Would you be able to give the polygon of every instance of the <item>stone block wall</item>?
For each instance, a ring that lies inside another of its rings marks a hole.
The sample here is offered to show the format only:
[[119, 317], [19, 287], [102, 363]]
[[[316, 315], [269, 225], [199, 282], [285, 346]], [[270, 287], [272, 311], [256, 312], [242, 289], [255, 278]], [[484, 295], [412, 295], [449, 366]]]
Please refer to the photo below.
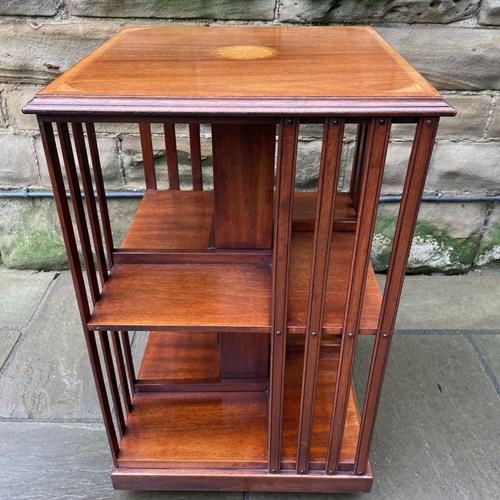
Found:
[[[3, 0], [0, 4], [0, 192], [30, 190], [49, 191], [50, 185], [35, 119], [21, 113], [21, 107], [41, 88], [124, 26], [130, 24], [370, 24], [438, 88], [458, 110], [457, 117], [442, 120], [426, 188], [426, 195], [461, 196], [460, 201], [423, 204], [412, 251], [410, 267], [414, 271], [463, 272], [479, 266], [489, 266], [500, 262], [500, 203], [489, 200], [466, 201], [472, 196], [500, 196], [500, 0], [207, 0], [159, 0], [148, 2], [137, 0]], [[65, 266], [65, 256], [53, 202], [50, 198], [26, 198], [0, 197], [0, 265], [20, 268], [57, 269]], [[102, 124], [98, 126], [98, 138], [108, 190], [133, 191], [142, 188], [142, 167], [137, 128], [132, 125], [119, 126]], [[398, 126], [392, 135], [383, 194], [399, 194], [411, 143], [411, 127]], [[307, 189], [315, 186], [320, 144], [320, 129], [310, 125], [302, 130], [298, 179], [301, 188]], [[387, 265], [397, 208], [392, 202], [380, 206], [373, 252], [374, 264], [382, 271]], [[138, 200], [112, 200], [111, 208], [121, 221], [130, 219]], [[348, 165], [353, 153], [353, 136], [348, 134], [346, 140], [344, 186], [349, 180]], [[187, 163], [189, 151], [186, 130], [180, 129], [180, 159]], [[205, 127], [203, 143], [204, 165], [210, 165], [210, 131]], [[165, 155], [158, 135], [155, 151], [159, 169], [164, 172]], [[125, 223], [115, 228], [118, 240], [125, 232]]]

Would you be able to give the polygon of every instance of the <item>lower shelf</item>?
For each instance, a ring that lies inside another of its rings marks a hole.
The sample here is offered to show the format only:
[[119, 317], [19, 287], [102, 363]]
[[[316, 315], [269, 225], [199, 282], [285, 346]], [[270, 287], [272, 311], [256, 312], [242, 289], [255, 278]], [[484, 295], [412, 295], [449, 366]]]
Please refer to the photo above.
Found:
[[[200, 392], [170, 392], [136, 393], [118, 458], [119, 467], [134, 469], [267, 469], [268, 411], [268, 391], [217, 391], [218, 384], [214, 382], [212, 391]], [[164, 380], [175, 370], [175, 362], [185, 365], [185, 360], [198, 360], [196, 372], [204, 378], [213, 372], [213, 356], [206, 356], [208, 348], [205, 342], [201, 344], [180, 342], [174, 346], [169, 332], [151, 332], [139, 376], [154, 377]], [[321, 352], [320, 359], [310, 460], [312, 470], [324, 469], [333, 398], [338, 362], [338, 351], [334, 348], [326, 348]], [[303, 348], [294, 345], [287, 350], [283, 415], [282, 452], [282, 469], [294, 470], [296, 457], [303, 357]], [[341, 453], [341, 471], [352, 471], [359, 430], [359, 414], [354, 393], [351, 387], [347, 417]], [[169, 361], [162, 372], [157, 358], [162, 357], [166, 351], [161, 341], [168, 345]], [[190, 379], [196, 373], [179, 366], [180, 372], [189, 373]]]

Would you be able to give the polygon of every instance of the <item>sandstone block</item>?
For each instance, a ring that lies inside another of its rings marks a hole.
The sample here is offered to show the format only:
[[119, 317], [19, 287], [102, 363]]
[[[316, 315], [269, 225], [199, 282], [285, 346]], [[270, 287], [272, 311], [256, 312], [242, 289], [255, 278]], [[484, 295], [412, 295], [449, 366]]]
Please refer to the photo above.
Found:
[[441, 118], [438, 131], [437, 139], [465, 139], [467, 140], [482, 139], [485, 129], [492, 103], [492, 97], [489, 95], [470, 95], [450, 94], [444, 96], [448, 101], [457, 111], [456, 117], [445, 117]]
[[5, 98], [5, 88], [2, 86], [0, 86], [0, 127], [4, 127], [6, 126], [6, 122], [4, 114]]
[[324, 23], [339, 22], [352, 23], [393, 22], [416, 23], [449, 23], [473, 17], [480, 0], [440, 0], [431, 2], [423, 0], [387, 0], [372, 2], [362, 2], [351, 0], [342, 0], [338, 1], [328, 0], [281, 0], [280, 5], [280, 20], [288, 22], [303, 22]]
[[[413, 272], [432, 272], [436, 271], [450, 273], [464, 272], [472, 267], [474, 260], [479, 239], [480, 228], [484, 221], [485, 203], [424, 203], [421, 207], [410, 254], [408, 269]], [[372, 260], [376, 270], [383, 271], [387, 269], [391, 251], [394, 231], [399, 208], [399, 204], [385, 203], [379, 207], [372, 251]]]
[[139, 0], [66, 0], [65, 5], [71, 15], [94, 17], [115, 17], [126, 18], [130, 17], [151, 18], [186, 19], [207, 19], [272, 20], [274, 16], [275, 0], [255, 0], [245, 1], [219, 0], [208, 2], [201, 0], [194, 0], [187, 2], [174, 2], [170, 1], [152, 2], [146, 2]]
[[58, 2], [55, 0], [28, 0], [24, 1], [14, 0], [3, 0], [0, 4], [0, 15], [9, 16], [54, 16], [57, 12], [57, 6]]
[[492, 120], [488, 132], [488, 138], [495, 139], [500, 139], [500, 99], [498, 99], [495, 108], [493, 112]]
[[21, 269], [58, 270], [67, 267], [66, 253], [61, 233], [55, 205], [53, 200], [49, 198], [37, 199], [17, 199], [3, 200], [0, 216], [0, 252], [3, 265], [10, 268]]
[[[143, 160], [139, 137], [133, 136], [124, 136], [122, 141], [120, 153], [126, 185], [127, 189], [134, 189], [141, 190], [145, 188]], [[191, 184], [190, 153], [189, 139], [177, 137], [177, 145], [180, 181], [182, 189], [188, 189]], [[158, 186], [161, 190], [168, 187], [168, 180], [165, 153], [165, 144], [163, 136], [153, 136], [153, 149], [155, 161]], [[209, 189], [213, 184], [211, 170], [212, 163], [211, 140], [202, 136], [201, 145], [201, 149], [203, 176], [204, 187]]]
[[496, 204], [489, 215], [487, 222], [485, 231], [482, 237], [475, 265], [482, 266], [494, 264], [499, 265], [500, 263], [500, 205]]
[[479, 13], [479, 23], [485, 25], [500, 25], [500, 0], [482, 0], [481, 7]]
[[40, 181], [37, 171], [34, 154], [32, 150], [32, 139], [30, 136], [10, 134], [0, 134], [0, 185], [3, 189], [10, 188], [17, 188], [29, 185], [38, 185]]
[[27, 115], [22, 113], [22, 109], [43, 86], [39, 85], [5, 85], [4, 98], [6, 103], [6, 107], [10, 125], [16, 130], [38, 130], [38, 125], [35, 115]]
[[66, 70], [118, 31], [121, 25], [113, 23], [92, 22], [47, 24], [35, 26], [22, 21], [3, 22], [0, 32], [0, 80], [6, 81], [40, 83], [45, 83], [51, 80]]
[[445, 142], [437, 144], [432, 160], [425, 191], [430, 192], [442, 191], [443, 193], [460, 194], [488, 194], [492, 195], [500, 193], [500, 170], [498, 166], [498, 159], [500, 155], [500, 143], [450, 143]]
[[[106, 189], [118, 189], [123, 186], [123, 181], [118, 151], [118, 143], [119, 141], [117, 137], [110, 136], [108, 137], [97, 137], [98, 148], [101, 164], [102, 171]], [[40, 170], [40, 183], [42, 187], [47, 188], [51, 187], [50, 179], [48, 169], [42, 144], [39, 136], [36, 136], [35, 147]], [[60, 146], [58, 137], [56, 135], [56, 143], [58, 148], [64, 180], [66, 179]], [[74, 150], [75, 160], [76, 162], [76, 153]]]
[[437, 88], [447, 90], [465, 90], [500, 89], [500, 72], [491, 70], [500, 66], [500, 34], [497, 30], [461, 28], [437, 26], [433, 27], [416, 26], [409, 28], [381, 27], [376, 30], [407, 59], [411, 64], [434, 84]]

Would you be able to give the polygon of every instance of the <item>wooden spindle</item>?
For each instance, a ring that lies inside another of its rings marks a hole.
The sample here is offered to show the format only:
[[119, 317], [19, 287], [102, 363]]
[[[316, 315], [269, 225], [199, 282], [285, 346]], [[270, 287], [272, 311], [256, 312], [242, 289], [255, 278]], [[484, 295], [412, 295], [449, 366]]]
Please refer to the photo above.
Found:
[[270, 473], [276, 473], [280, 472], [281, 455], [282, 412], [286, 346], [288, 279], [293, 202], [299, 126], [298, 119], [287, 118], [281, 120], [279, 128], [278, 153], [278, 166], [277, 171], [274, 237], [272, 286], [273, 308], [272, 316], [270, 384], [269, 403], [269, 447], [268, 468]]
[[166, 158], [168, 174], [169, 190], [180, 190], [178, 159], [175, 129], [175, 123], [166, 123], [164, 126], [164, 132], [166, 152]]
[[324, 127], [323, 141], [316, 212], [308, 306], [302, 385], [296, 468], [297, 473], [302, 474], [308, 472], [317, 377], [320, 352], [323, 311], [325, 301], [330, 253], [331, 237], [333, 226], [335, 202], [341, 161], [344, 121], [336, 118], [331, 118], [326, 120]]
[[419, 122], [417, 126], [404, 187], [402, 199], [397, 221], [391, 256], [387, 274], [377, 334], [372, 357], [362, 417], [354, 469], [356, 475], [365, 474], [367, 470], [370, 448], [379, 401], [391, 342], [408, 259], [418, 215], [419, 208], [431, 157], [439, 119], [437, 117], [429, 118], [423, 117]]
[[141, 122], [139, 125], [143, 162], [145, 178], [146, 189], [157, 190], [157, 182], [156, 177], [154, 155], [152, 141], [151, 128], [149, 122]]
[[338, 372], [333, 408], [326, 465], [326, 474], [334, 474], [338, 472], [340, 454], [346, 418], [349, 393], [351, 385], [352, 376], [359, 324], [368, 268], [370, 261], [370, 252], [387, 150], [391, 123], [389, 119], [380, 118], [371, 120], [369, 135], [369, 154], [363, 176], [352, 257], [348, 290], [344, 316]]
[[190, 152], [191, 158], [192, 178], [193, 190], [198, 191], [203, 190], [202, 172], [201, 153], [200, 130], [200, 125], [197, 123], [190, 123], [189, 126]]

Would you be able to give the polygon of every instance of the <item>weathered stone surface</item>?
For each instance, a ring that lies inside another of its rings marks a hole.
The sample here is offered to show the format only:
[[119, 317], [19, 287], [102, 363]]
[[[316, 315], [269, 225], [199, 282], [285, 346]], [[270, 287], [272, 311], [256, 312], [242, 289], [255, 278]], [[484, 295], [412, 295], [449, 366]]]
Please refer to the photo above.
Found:
[[491, 70], [500, 66], [500, 31], [488, 29], [480, 29], [414, 26], [410, 28], [377, 27], [377, 31], [407, 59], [411, 64], [434, 84], [437, 88], [447, 90], [476, 90], [489, 89], [496, 90], [500, 89], [500, 72]]
[[10, 134], [0, 134], [0, 185], [3, 188], [17, 188], [29, 185], [38, 185], [40, 179], [38, 174], [33, 151], [32, 140], [30, 136]]
[[[500, 382], [500, 334], [490, 335], [477, 335], [473, 334], [472, 341], [478, 348], [486, 366], [491, 371], [491, 375], [496, 381], [498, 385]], [[498, 327], [494, 329], [498, 331]]]
[[34, 27], [34, 23], [29, 24], [21, 21], [3, 22], [0, 32], [0, 80], [18, 82], [45, 83], [65, 71], [119, 30], [120, 25], [113, 23], [106, 23], [94, 22], [45, 24]]
[[6, 120], [4, 115], [5, 99], [5, 90], [3, 86], [0, 86], [0, 127], [5, 127], [6, 125]]
[[12, 329], [20, 329], [26, 326], [33, 315], [37, 307], [54, 277], [54, 273], [47, 273], [25, 272], [1, 269], [0, 272], [0, 326]]
[[[409, 259], [408, 269], [413, 272], [426, 272], [439, 271], [451, 273], [463, 272], [471, 268], [474, 262], [479, 241], [479, 231], [484, 220], [485, 208], [483, 204], [437, 203], [423, 203], [419, 215]], [[379, 208], [372, 250], [372, 259], [375, 269], [381, 271], [385, 270], [388, 266], [397, 216], [398, 208], [397, 204], [383, 204]]]
[[489, 127], [488, 134], [488, 138], [500, 139], [500, 99], [497, 98], [497, 101], [493, 113], [492, 120]]
[[498, 275], [478, 273], [456, 276], [406, 276], [396, 326], [396, 330], [436, 330], [440, 329], [455, 330], [496, 330], [500, 322], [500, 308], [496, 305], [500, 294], [500, 282]]
[[500, 264], [500, 205], [496, 204], [489, 215], [485, 230], [481, 240], [476, 261], [476, 265], [480, 266]]
[[110, 216], [113, 236], [113, 240], [115, 247], [119, 247], [122, 243], [129, 228], [141, 199], [131, 199], [126, 198], [122, 199], [108, 199], [108, 205]]
[[288, 22], [327, 23], [369, 23], [382, 21], [387, 22], [426, 23], [448, 23], [465, 19], [472, 17], [475, 13], [479, 0], [440, 0], [431, 2], [423, 0], [412, 1], [408, 0], [362, 1], [344, 0], [280, 0], [280, 20]]
[[115, 499], [132, 500], [242, 500], [242, 493], [202, 492], [197, 493], [183, 492], [140, 492], [118, 491], [113, 489], [110, 478], [112, 463], [105, 431], [101, 424], [91, 423], [66, 423], [0, 422], [0, 441], [2, 445], [0, 457], [0, 466], [2, 470], [0, 477], [0, 489], [3, 498], [41, 500], [50, 499], [89, 498], [107, 500]]
[[19, 332], [15, 331], [4, 331], [0, 330], [0, 369], [2, 368], [4, 363], [15, 345], [19, 337]]
[[7, 267], [21, 269], [60, 270], [67, 267], [66, 252], [61, 233], [54, 201], [50, 199], [2, 199], [0, 205], [0, 252], [2, 259], [2, 264]]
[[58, 277], [47, 301], [24, 336], [22, 345], [4, 373], [0, 386], [0, 416], [8, 418], [71, 419], [83, 420], [100, 418], [100, 411], [91, 372], [79, 315], [69, 273], [64, 273]]
[[[141, 190], [145, 188], [142, 154], [139, 137], [133, 136], [124, 136], [121, 145], [120, 154], [125, 180], [125, 184], [128, 189], [136, 189]], [[181, 188], [187, 189], [191, 186], [190, 149], [188, 138], [178, 138], [177, 143], [179, 170]], [[153, 148], [156, 168], [157, 180], [159, 188], [166, 188], [168, 185], [164, 138], [155, 136], [153, 139]], [[213, 184], [211, 172], [212, 163], [211, 140], [203, 137], [201, 141], [202, 168], [205, 167], [203, 173], [204, 188], [210, 188]]]
[[500, 25], [500, 0], [482, 0], [481, 7], [479, 13], [479, 23], [485, 25]]
[[[108, 136], [106, 137], [98, 137], [97, 141], [103, 177], [106, 189], [120, 189], [123, 185], [123, 178], [118, 151], [120, 138], [115, 136]], [[40, 170], [40, 185], [44, 188], [51, 188], [51, 184], [42, 143], [38, 134], [35, 138], [35, 148]], [[61, 148], [57, 136], [56, 141], [60, 157], [62, 162]], [[64, 179], [66, 179], [63, 163], [61, 164]]]
[[[435, 147], [425, 187], [425, 193], [434, 194], [439, 191], [449, 194], [497, 194], [500, 190], [500, 170], [497, 166], [497, 159], [500, 154], [500, 143], [479, 143], [461, 142], [457, 143], [445, 142], [438, 142]], [[386, 169], [382, 190], [384, 194], [396, 194], [401, 193], [412, 144], [403, 142], [397, 142], [389, 144]]]
[[456, 95], [445, 94], [444, 96], [448, 101], [457, 111], [456, 117], [445, 117], [441, 118], [438, 131], [438, 139], [464, 139], [469, 140], [482, 139], [492, 104], [492, 97], [489, 95]]
[[448, 143], [437, 143], [433, 157], [426, 185], [426, 192], [442, 191], [446, 193], [477, 194], [500, 194], [500, 170], [498, 166], [498, 159], [500, 155], [500, 143]]
[[15, 0], [3, 0], [0, 4], [0, 15], [13, 16], [15, 15], [20, 16], [54, 16], [57, 12], [57, 0], [27, 0], [23, 1]]
[[43, 86], [37, 85], [5, 85], [4, 96], [6, 107], [10, 125], [17, 131], [20, 130], [38, 130], [38, 125], [35, 115], [29, 115], [23, 114], [21, 110]]
[[270, 20], [274, 19], [275, 0], [254, 0], [246, 1], [218, 0], [207, 2], [200, 0], [176, 2], [168, 1], [144, 2], [140, 0], [66, 0], [65, 4], [70, 14], [78, 16], [103, 17], [119, 17], [123, 18], [132, 17], [180, 19], [209, 19]]

